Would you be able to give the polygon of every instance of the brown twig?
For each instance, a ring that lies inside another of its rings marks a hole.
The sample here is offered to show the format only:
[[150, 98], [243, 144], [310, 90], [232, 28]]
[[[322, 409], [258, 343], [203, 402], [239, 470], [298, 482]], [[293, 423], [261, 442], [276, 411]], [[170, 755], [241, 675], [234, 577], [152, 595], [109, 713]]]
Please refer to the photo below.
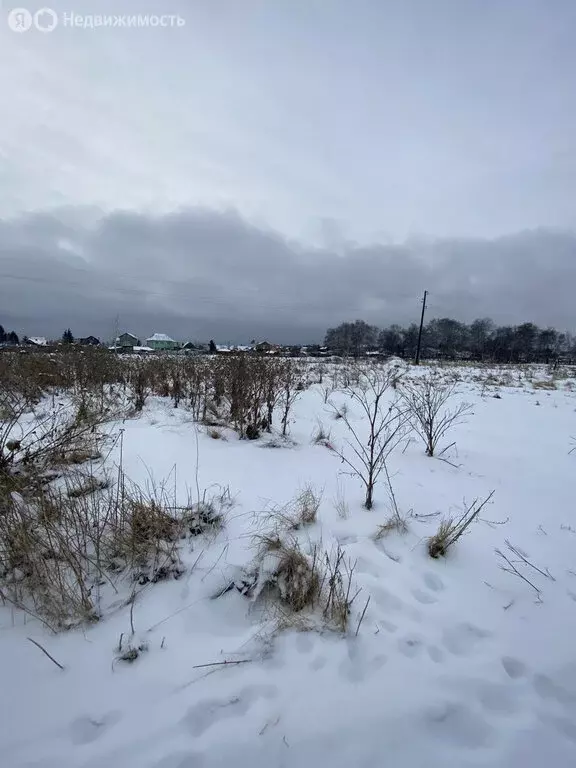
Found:
[[41, 650], [54, 664], [62, 670], [66, 668], [53, 658], [53, 656], [39, 643], [35, 640], [29, 637], [26, 638]]
[[357, 637], [363, 620], [371, 598], [371, 596], [369, 595], [361, 615], [358, 623], [355, 635]]
[[550, 578], [553, 582], [557, 580], [549, 573], [548, 567], [545, 572], [539, 568], [529, 561], [525, 555], [516, 547], [511, 544], [509, 540], [505, 540], [506, 545], [522, 562], [535, 570], [539, 573], [546, 578]]
[[245, 663], [249, 663], [253, 661], [253, 659], [246, 659], [242, 660], [226, 660], [219, 662], [208, 663], [206, 664], [194, 665], [191, 669], [198, 669], [202, 668], [222, 666], [231, 665], [236, 665]]

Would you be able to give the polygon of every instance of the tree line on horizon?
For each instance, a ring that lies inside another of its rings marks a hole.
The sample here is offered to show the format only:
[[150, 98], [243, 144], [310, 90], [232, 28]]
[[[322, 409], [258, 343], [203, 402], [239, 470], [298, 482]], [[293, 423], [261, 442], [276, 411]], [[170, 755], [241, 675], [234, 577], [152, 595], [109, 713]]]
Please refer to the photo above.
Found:
[[[576, 337], [566, 332], [560, 332], [553, 328], [539, 328], [536, 324], [529, 322], [514, 326], [498, 326], [489, 318], [479, 318], [468, 324], [449, 318], [434, 318], [422, 327], [421, 358], [461, 359], [502, 363], [535, 362], [549, 363], [564, 357], [576, 358]], [[338, 354], [357, 357], [370, 352], [379, 352], [404, 358], [415, 358], [418, 343], [419, 327], [415, 322], [406, 327], [396, 324], [380, 329], [361, 320], [345, 322], [327, 331], [324, 342], [326, 347]]]

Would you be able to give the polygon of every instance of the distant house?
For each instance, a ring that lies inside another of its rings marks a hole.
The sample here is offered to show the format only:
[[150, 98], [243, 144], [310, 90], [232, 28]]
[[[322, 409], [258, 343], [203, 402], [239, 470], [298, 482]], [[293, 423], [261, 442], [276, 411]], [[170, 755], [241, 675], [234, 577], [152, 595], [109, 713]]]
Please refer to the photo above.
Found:
[[170, 337], [165, 334], [159, 333], [155, 333], [150, 338], [146, 339], [146, 345], [154, 350], [161, 351], [166, 351], [175, 350], [180, 348], [180, 344]]
[[125, 332], [117, 337], [115, 344], [115, 347], [122, 350], [127, 349], [132, 349], [141, 345], [140, 340], [134, 335], [130, 333]]
[[26, 337], [25, 342], [26, 343], [32, 346], [40, 347], [44, 347], [48, 346], [48, 340], [44, 337], [39, 337], [33, 336], [31, 337]]
[[209, 345], [204, 343], [188, 341], [180, 346], [180, 350], [185, 353], [189, 355], [198, 355], [205, 354], [209, 352]]
[[84, 346], [100, 346], [100, 341], [97, 337], [93, 336], [88, 336], [88, 337], [77, 339], [77, 344]]
[[255, 350], [260, 353], [264, 353], [271, 354], [279, 351], [281, 349], [276, 345], [274, 345], [267, 341], [263, 341], [255, 345]]

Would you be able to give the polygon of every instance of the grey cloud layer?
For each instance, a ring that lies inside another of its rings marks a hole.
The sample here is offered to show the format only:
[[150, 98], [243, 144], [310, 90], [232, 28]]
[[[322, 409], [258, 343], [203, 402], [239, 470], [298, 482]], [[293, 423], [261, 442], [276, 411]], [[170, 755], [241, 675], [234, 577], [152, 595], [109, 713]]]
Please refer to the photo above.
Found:
[[490, 316], [502, 324], [529, 321], [576, 331], [571, 288], [576, 280], [576, 234], [541, 229], [491, 240], [469, 239], [408, 242], [402, 245], [343, 246], [337, 254], [290, 241], [273, 232], [256, 228], [235, 213], [192, 208], [159, 217], [120, 212], [103, 216], [93, 210], [66, 208], [55, 212], [35, 213], [0, 222], [0, 323], [25, 333], [53, 335], [70, 325], [78, 335], [92, 333], [110, 338], [119, 314], [120, 326], [144, 335], [160, 330], [182, 338], [214, 338], [236, 342], [265, 337], [287, 342], [318, 340], [329, 325], [359, 317], [379, 325], [418, 319], [418, 299], [425, 287], [430, 291], [430, 316], [452, 316], [468, 321], [478, 316]]

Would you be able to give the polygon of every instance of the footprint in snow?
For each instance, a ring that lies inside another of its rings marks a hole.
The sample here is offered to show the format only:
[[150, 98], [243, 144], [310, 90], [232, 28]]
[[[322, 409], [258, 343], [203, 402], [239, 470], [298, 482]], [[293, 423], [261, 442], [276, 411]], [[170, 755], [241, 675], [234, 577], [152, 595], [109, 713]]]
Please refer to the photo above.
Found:
[[547, 714], [542, 717], [542, 720], [550, 725], [562, 735], [576, 744], [576, 723], [571, 719]]
[[427, 651], [430, 658], [433, 662], [438, 663], [443, 662], [444, 658], [444, 654], [441, 649], [433, 645], [429, 645], [431, 646], [427, 646]]
[[378, 625], [380, 627], [389, 633], [394, 633], [398, 630], [398, 626], [392, 622], [386, 619], [380, 619]]
[[374, 565], [371, 561], [366, 558], [359, 558], [357, 564], [357, 570], [359, 574], [365, 574], [372, 577], [377, 578], [381, 576], [381, 570]]
[[327, 662], [326, 657], [322, 656], [316, 656], [312, 661], [309, 666], [312, 671], [319, 671], [325, 667]]
[[540, 698], [548, 700], [553, 700], [566, 707], [572, 708], [576, 708], [576, 693], [567, 689], [563, 686], [555, 681], [549, 676], [542, 674], [535, 674], [533, 678], [533, 689]]
[[444, 584], [441, 578], [435, 574], [430, 572], [426, 572], [423, 579], [426, 587], [434, 592], [440, 592], [444, 590]]
[[484, 682], [479, 687], [477, 691], [478, 698], [481, 705], [485, 710], [499, 714], [513, 714], [519, 710], [518, 693], [518, 688], [512, 688], [508, 685], [503, 685], [498, 683]]
[[515, 680], [524, 677], [527, 673], [527, 666], [521, 661], [513, 657], [508, 656], [504, 656], [501, 660], [504, 669], [509, 678]]
[[479, 642], [489, 637], [491, 633], [481, 629], [470, 623], [462, 623], [444, 631], [443, 636], [443, 643], [446, 649], [451, 653], [457, 656], [466, 656], [474, 651]]
[[424, 714], [424, 722], [428, 730], [435, 736], [443, 742], [449, 742], [458, 747], [473, 749], [484, 746], [489, 742], [493, 728], [475, 712], [462, 703], [458, 702], [445, 702], [430, 707]]
[[366, 649], [363, 645], [356, 642], [350, 642], [347, 649], [348, 651], [347, 658], [339, 665], [339, 674], [345, 679], [353, 683], [359, 683], [372, 676], [386, 664], [387, 660], [387, 655], [381, 654], [370, 657]]
[[423, 640], [419, 637], [411, 636], [399, 639], [398, 646], [400, 653], [408, 658], [414, 658], [420, 654], [424, 646]]
[[277, 687], [268, 685], [259, 685], [255, 686], [248, 686], [240, 691], [237, 695], [228, 699], [209, 699], [201, 701], [189, 708], [182, 721], [192, 736], [197, 737], [201, 735], [220, 720], [243, 717], [259, 698], [271, 699], [277, 695]]
[[202, 754], [193, 752], [179, 752], [165, 756], [158, 762], [153, 764], [152, 768], [202, 768], [205, 764], [205, 759]]
[[429, 592], [418, 588], [412, 590], [412, 594], [416, 601], [424, 605], [437, 603], [438, 601], [437, 597]]
[[310, 633], [306, 632], [302, 632], [297, 635], [296, 640], [296, 648], [299, 653], [304, 655], [310, 653], [314, 646], [314, 640]]
[[112, 711], [100, 717], [94, 718], [86, 716], [75, 719], [70, 725], [70, 735], [73, 744], [78, 745], [87, 744], [92, 742], [101, 737], [108, 729], [121, 720], [122, 716], [119, 711]]

